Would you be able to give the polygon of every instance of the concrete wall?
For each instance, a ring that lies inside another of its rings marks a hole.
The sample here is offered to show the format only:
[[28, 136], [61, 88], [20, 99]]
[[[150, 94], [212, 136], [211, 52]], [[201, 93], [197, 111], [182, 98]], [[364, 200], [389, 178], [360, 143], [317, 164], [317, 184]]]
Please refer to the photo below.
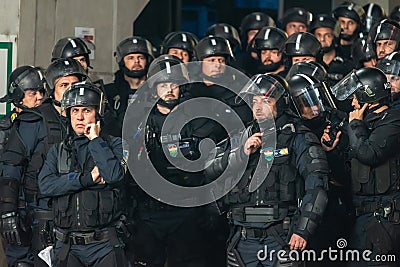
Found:
[[126, 37], [133, 35], [133, 22], [150, 0], [0, 0], [0, 10], [2, 21], [0, 25], [0, 35], [17, 35], [17, 66], [26, 64], [47, 67], [50, 62], [52, 49], [57, 40], [66, 36], [74, 36], [76, 27], [86, 27], [95, 28], [95, 59], [90, 61], [94, 69], [90, 71], [92, 78], [102, 78], [107, 82], [112, 81], [114, 72], [118, 69], [113, 56], [117, 44]]

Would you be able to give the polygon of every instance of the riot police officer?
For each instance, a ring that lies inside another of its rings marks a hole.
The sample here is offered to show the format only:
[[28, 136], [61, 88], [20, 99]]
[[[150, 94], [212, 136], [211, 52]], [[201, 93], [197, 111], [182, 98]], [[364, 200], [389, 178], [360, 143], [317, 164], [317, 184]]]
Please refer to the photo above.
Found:
[[[37, 176], [42, 166], [48, 150], [51, 145], [61, 140], [65, 134], [65, 117], [60, 116], [60, 101], [63, 93], [72, 83], [85, 80], [87, 76], [83, 68], [79, 62], [71, 58], [55, 60], [50, 64], [45, 73], [49, 98], [44, 101], [42, 105], [38, 106], [36, 111], [21, 113], [16, 119], [2, 159], [3, 164], [2, 169], [2, 176], [9, 181], [8, 184], [13, 190], [8, 193], [11, 200], [20, 198], [19, 203], [27, 206], [31, 221], [33, 221], [32, 242], [33, 250], [38, 251], [52, 244], [53, 240], [52, 238], [51, 225], [52, 218], [48, 211], [48, 199], [42, 198], [38, 191], [37, 180]], [[12, 235], [17, 235], [20, 228], [18, 214], [7, 218], [10, 223], [12, 231]], [[34, 256], [28, 261], [22, 259], [28, 252], [26, 249], [21, 256], [18, 256], [20, 261], [32, 263], [35, 259], [35, 265], [44, 264], [41, 260]], [[17, 84], [15, 82], [13, 89]]]
[[[60, 39], [59, 39], [53, 48], [51, 61], [62, 58], [72, 58], [76, 60], [83, 66], [84, 70], [88, 73], [89, 68], [92, 68], [89, 56], [94, 48], [93, 44], [84, 39], [76, 37], [65, 37]], [[91, 46], [91, 48], [88, 47]]]
[[373, 27], [368, 36], [368, 41], [373, 44], [378, 60], [381, 59], [387, 55], [391, 54], [391, 53], [399, 51], [400, 47], [400, 25], [396, 21], [385, 19], [383, 19]]
[[193, 34], [189, 32], [171, 32], [165, 36], [160, 49], [160, 54], [168, 54], [173, 55], [177, 57], [185, 63], [193, 60], [194, 56], [194, 47], [198, 42], [197, 37]]
[[146, 80], [147, 71], [150, 64], [154, 57], [152, 44], [146, 39], [138, 36], [134, 36], [122, 40], [118, 45], [114, 54], [118, 65], [119, 69], [115, 74], [115, 79], [113, 83], [105, 85], [105, 91], [109, 105], [115, 113], [116, 119], [105, 126], [104, 130], [114, 136], [121, 136], [123, 119], [127, 108], [129, 104], [135, 102], [137, 88]]
[[[309, 243], [310, 247], [320, 252], [328, 247], [334, 247], [339, 238], [346, 238], [348, 235], [348, 226], [350, 222], [350, 214], [351, 202], [348, 177], [351, 175], [346, 165], [346, 160], [345, 153], [337, 153], [335, 152], [326, 153], [329, 166], [329, 179], [328, 204], [325, 211], [322, 223]], [[335, 108], [335, 103], [331, 101], [323, 101], [328, 91], [323, 77], [320, 81], [314, 78], [318, 75], [307, 74], [304, 72], [293, 76], [288, 80], [289, 86], [289, 91], [294, 103], [295, 109], [301, 119], [303, 124], [309, 128], [317, 137], [319, 141], [324, 133], [325, 127], [329, 126], [335, 134], [332, 142], [334, 141], [337, 132], [344, 132], [347, 125], [347, 114]], [[348, 144], [348, 140], [342, 137], [337, 147], [346, 148]], [[325, 151], [330, 151], [333, 143], [323, 142], [321, 144]], [[340, 264], [336, 262], [334, 263], [325, 258], [323, 263], [332, 266], [336, 266]], [[309, 263], [310, 266], [318, 266], [321, 262]], [[307, 64], [303, 62], [293, 65], [302, 64]]]
[[225, 23], [218, 23], [209, 27], [206, 32], [206, 36], [218, 36], [227, 39], [229, 42], [234, 54], [235, 54], [241, 50], [241, 40], [238, 32], [236, 28], [229, 24]]
[[257, 53], [258, 57], [262, 64], [262, 66], [259, 71], [260, 74], [267, 73], [277, 74], [285, 77], [285, 58], [283, 53], [284, 45], [287, 39], [287, 34], [278, 28], [272, 27], [267, 26], [260, 29], [256, 35], [253, 40], [254, 44], [254, 49]]
[[322, 64], [323, 51], [322, 47], [320, 43], [316, 37], [312, 34], [307, 32], [298, 32], [291, 35], [287, 40], [285, 44], [284, 52], [288, 58], [288, 65], [291, 66], [297, 62], [306, 61], [315, 61]]
[[334, 85], [340, 80], [349, 72], [353, 69], [354, 63], [348, 58], [343, 58], [339, 56], [336, 50], [336, 41], [334, 32], [336, 23], [336, 20], [329, 16], [324, 14], [318, 14], [311, 24], [310, 28], [310, 32], [313, 33], [320, 42], [324, 53], [323, 58], [323, 62], [327, 65], [327, 69], [329, 81], [328, 80], [329, 85]]
[[364, 11], [362, 7], [352, 2], [345, 2], [334, 9], [332, 13], [338, 22], [341, 31], [338, 36], [339, 40], [338, 55], [344, 58], [350, 58], [351, 52], [351, 46], [364, 30], [366, 21], [366, 16]]
[[[32, 225], [29, 219], [29, 214], [31, 207], [26, 207], [20, 202], [19, 198], [22, 194], [20, 184], [23, 182], [14, 177], [7, 177], [7, 171], [2, 168], [2, 173], [0, 179], [0, 189], [2, 197], [0, 204], [1, 221], [0, 226], [1, 235], [7, 244], [6, 249], [7, 258], [9, 266], [31, 266], [33, 263], [33, 256], [36, 251], [32, 251], [31, 244]], [[11, 73], [8, 85], [8, 94], [0, 100], [7, 102], [12, 102], [16, 107], [1, 120], [1, 130], [2, 136], [0, 152], [2, 163], [9, 161], [10, 152], [3, 154], [4, 150], [9, 150], [8, 139], [12, 131], [13, 124], [19, 114], [23, 117], [29, 116], [30, 109], [37, 107], [42, 103], [44, 96], [46, 84], [42, 71], [38, 68], [30, 66], [22, 66], [17, 68]]]
[[[270, 250], [302, 250], [306, 248], [308, 240], [315, 231], [322, 217], [327, 201], [326, 193], [328, 168], [325, 156], [317, 138], [306, 127], [302, 126], [289, 110], [287, 95], [287, 82], [279, 76], [268, 74], [254, 76], [251, 81], [240, 94], [244, 98], [248, 97], [253, 109], [254, 122], [242, 133], [238, 148], [233, 144], [226, 149], [224, 156], [214, 159], [210, 168], [207, 168], [207, 173], [212, 176], [219, 176], [224, 170], [227, 165], [236, 166], [242, 161], [249, 157], [246, 170], [235, 187], [225, 196], [225, 201], [229, 206], [229, 216], [231, 224], [231, 235], [228, 245], [227, 266], [280, 266], [276, 256], [271, 257]], [[249, 192], [251, 181], [265, 178], [256, 190]], [[268, 139], [275, 134], [276, 128], [276, 147], [270, 147]], [[261, 168], [256, 178], [258, 164]], [[275, 123], [275, 127], [270, 123], [272, 119]], [[302, 204], [298, 206], [300, 199]]]
[[251, 76], [258, 73], [258, 67], [261, 67], [262, 65], [257, 57], [257, 54], [254, 50], [253, 46], [252, 41], [254, 37], [260, 29], [266, 26], [275, 27], [276, 25], [274, 20], [268, 15], [262, 12], [254, 12], [247, 15], [242, 19], [241, 24], [239, 29], [241, 38], [242, 48], [242, 52], [236, 55], [236, 61], [231, 63], [234, 67], [244, 72], [248, 75]]
[[311, 22], [313, 21], [313, 17], [312, 13], [308, 11], [303, 8], [298, 7], [294, 7], [285, 11], [285, 12], [282, 18], [282, 23], [281, 28], [286, 32], [288, 36], [290, 36], [295, 33], [300, 32], [305, 32], [307, 31], [309, 27]]
[[105, 97], [102, 91], [94, 85], [77, 83], [72, 86], [64, 93], [62, 101], [62, 108], [67, 114], [67, 120], [68, 133], [65, 139], [51, 148], [39, 176], [39, 188], [42, 195], [51, 198], [54, 218], [56, 242], [55, 251], [57, 265], [64, 266], [127, 266], [127, 262], [124, 257], [123, 246], [117, 235], [115, 227], [123, 211], [122, 206], [122, 196], [125, 173], [122, 149], [122, 139], [114, 137], [101, 135], [100, 119], [104, 113]]
[[[400, 143], [398, 138], [400, 122], [398, 109], [389, 108], [391, 90], [390, 85], [385, 75], [381, 70], [372, 67], [359, 69], [351, 73], [335, 86], [336, 96], [340, 101], [352, 96], [354, 110], [349, 113], [349, 125], [347, 129], [349, 140], [349, 156], [351, 160], [351, 174], [355, 222], [352, 229], [348, 248], [360, 250], [368, 249], [373, 252], [369, 257], [371, 262], [376, 260], [375, 256], [381, 254], [387, 255], [392, 254], [399, 258], [400, 236], [400, 230], [398, 222], [399, 214], [399, 201], [400, 195], [398, 191], [398, 163]], [[395, 262], [383, 262], [378, 260], [374, 265], [397, 266]], [[353, 263], [357, 266], [364, 266], [371, 263], [366, 258], [361, 262]], [[324, 138], [329, 139], [326, 132]]]
[[[174, 184], [188, 187], [199, 186], [204, 183], [203, 175], [199, 173], [189, 173], [178, 168], [170, 162], [181, 153], [190, 159], [196, 159], [198, 154], [197, 140], [190, 122], [176, 133], [165, 121], [171, 116], [186, 117], [185, 112], [179, 107], [182, 100], [185, 85], [189, 80], [187, 69], [178, 58], [170, 55], [161, 55], [150, 64], [148, 81], [139, 90], [138, 102], [132, 105], [139, 105], [147, 101], [141, 97], [146, 97], [146, 92], [150, 92], [150, 102], [154, 101], [157, 104], [147, 106], [151, 108], [149, 116], [142, 121], [144, 126], [138, 125], [140, 137], [131, 138], [131, 134], [124, 136], [129, 136], [129, 165], [133, 178], [143, 175], [146, 179], [149, 175], [158, 175]], [[128, 247], [128, 256], [133, 266], [144, 266], [161, 267], [167, 265], [172, 267], [179, 266], [205, 266], [204, 242], [203, 235], [198, 226], [200, 212], [199, 208], [191, 207], [178, 207], [165, 203], [159, 198], [154, 198], [136, 185], [128, 191], [135, 197], [137, 205], [133, 218], [135, 223], [133, 235]], [[146, 166], [143, 162], [147, 156], [159, 174], [147, 172]], [[141, 172], [134, 171], [140, 168]]]

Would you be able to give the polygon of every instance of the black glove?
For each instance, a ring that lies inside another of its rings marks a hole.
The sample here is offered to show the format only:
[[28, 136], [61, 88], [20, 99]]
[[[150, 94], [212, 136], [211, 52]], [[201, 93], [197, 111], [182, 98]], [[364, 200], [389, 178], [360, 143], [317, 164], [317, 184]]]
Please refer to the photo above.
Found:
[[30, 227], [26, 227], [27, 224], [21, 219], [20, 215], [16, 212], [10, 212], [1, 215], [0, 224], [0, 231], [2, 236], [4, 240], [6, 240], [8, 244], [12, 244], [22, 246], [29, 245], [32, 232]]

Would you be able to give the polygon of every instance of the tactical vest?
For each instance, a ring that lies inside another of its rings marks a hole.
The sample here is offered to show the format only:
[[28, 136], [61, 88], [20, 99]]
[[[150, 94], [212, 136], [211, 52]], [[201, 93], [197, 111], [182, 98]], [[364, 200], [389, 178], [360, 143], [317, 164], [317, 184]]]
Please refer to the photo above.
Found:
[[[386, 195], [400, 191], [400, 153], [397, 151], [396, 155], [390, 158], [385, 162], [376, 167], [368, 166], [353, 158], [351, 162], [352, 190], [356, 195], [370, 196], [379, 195]], [[382, 114], [385, 118], [384, 124], [379, 124], [379, 127], [383, 127], [386, 125], [400, 125], [397, 115], [387, 116]]]
[[50, 148], [53, 144], [60, 143], [63, 139], [66, 133], [66, 130], [64, 122], [62, 122], [60, 115], [57, 111], [53, 106], [52, 102], [46, 102], [41, 105], [36, 109], [40, 111], [45, 129], [46, 136], [44, 140], [44, 147], [40, 150], [35, 151], [29, 160], [29, 163], [25, 171], [24, 184], [23, 184], [26, 197], [28, 202], [37, 201], [37, 198], [39, 198], [39, 192], [38, 187], [37, 178], [44, 163], [44, 161]]
[[[262, 164], [266, 164], [274, 159], [272, 166], [266, 178], [258, 189], [249, 194], [249, 186], [254, 172], [254, 168], [247, 168], [242, 178], [233, 190], [227, 195], [226, 200], [231, 207], [233, 212], [239, 208], [247, 209], [257, 207], [269, 207], [274, 208], [274, 216], [276, 220], [281, 220], [286, 217], [290, 209], [297, 207], [297, 199], [303, 195], [304, 191], [304, 182], [302, 177], [297, 173], [292, 148], [296, 131], [293, 132], [294, 127], [291, 123], [292, 127], [285, 128], [277, 133], [276, 142], [276, 149], [270, 148], [261, 148], [258, 161]], [[257, 166], [257, 160], [254, 165], [253, 167]], [[247, 220], [245, 217], [243, 220]]]
[[[69, 194], [52, 198], [52, 205], [54, 213], [54, 221], [56, 226], [62, 228], [72, 231], [84, 231], [97, 229], [101, 227], [109, 226], [121, 216], [123, 210], [122, 205], [122, 190], [119, 188], [112, 188], [106, 185], [96, 185], [84, 190]], [[95, 165], [93, 158], [89, 155], [85, 162], [84, 166], [80, 166], [72, 149], [67, 148], [63, 143], [57, 144], [58, 156], [58, 171], [61, 175], [73, 172], [77, 172], [86, 173], [91, 171]]]

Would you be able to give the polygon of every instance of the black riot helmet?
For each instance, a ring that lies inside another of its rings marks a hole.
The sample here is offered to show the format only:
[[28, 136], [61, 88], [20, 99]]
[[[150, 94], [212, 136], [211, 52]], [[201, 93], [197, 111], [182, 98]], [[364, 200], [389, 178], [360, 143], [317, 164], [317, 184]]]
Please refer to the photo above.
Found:
[[286, 27], [289, 22], [298, 22], [302, 23], [308, 28], [313, 20], [313, 16], [311, 12], [308, 11], [303, 8], [298, 7], [294, 7], [285, 11], [285, 12], [281, 20], [282, 29], [286, 31]]
[[313, 77], [319, 81], [325, 81], [325, 80], [327, 76], [327, 72], [325, 68], [320, 63], [307, 61], [308, 62], [298, 62], [292, 65], [292, 66], [289, 70], [286, 77], [286, 80], [288, 80], [292, 77], [297, 74], [304, 74], [308, 76], [312, 76]]
[[268, 26], [275, 27], [276, 25], [274, 20], [268, 15], [262, 12], [255, 12], [248, 14], [242, 19], [241, 24], [239, 29], [242, 40], [243, 47], [244, 49], [251, 40], [247, 40], [247, 35], [248, 31], [253, 30], [259, 30], [263, 27]]
[[85, 83], [76, 83], [64, 92], [61, 102], [61, 107], [62, 111], [66, 111], [68, 118], [70, 114], [70, 108], [77, 106], [83, 106], [85, 107], [90, 106], [94, 106], [96, 109], [97, 115], [101, 117], [104, 115], [104, 111], [106, 103], [106, 99], [104, 93], [98, 87], [93, 84]]
[[288, 84], [286, 80], [279, 75], [269, 74], [257, 74], [252, 76], [250, 81], [244, 87], [239, 94], [240, 97], [245, 98], [249, 97], [250, 103], [251, 105], [252, 96], [264, 96], [268, 98], [274, 98], [276, 102], [277, 114], [277, 118], [289, 109], [288, 98]]
[[389, 16], [389, 18], [396, 21], [400, 23], [400, 5], [396, 6], [395, 6], [391, 12]]
[[291, 35], [288, 39], [285, 44], [285, 54], [290, 57], [297, 56], [310, 56], [315, 57], [317, 61], [321, 61], [323, 54], [322, 47], [320, 43], [316, 37], [312, 34], [307, 32], [298, 32]]
[[228, 40], [233, 50], [237, 49], [236, 48], [240, 49], [241, 47], [241, 42], [239, 34], [236, 28], [229, 24], [225, 23], [219, 23], [211, 26], [207, 29], [206, 36], [218, 36], [224, 38]]
[[308, 31], [313, 34], [314, 34], [316, 29], [321, 28], [329, 28], [333, 30], [335, 30], [336, 23], [336, 19], [326, 14], [319, 14], [313, 19], [312, 23], [311, 23]]
[[158, 57], [150, 64], [148, 74], [148, 78], [147, 82], [152, 92], [153, 96], [158, 98], [158, 104], [166, 107], [170, 109], [174, 108], [178, 104], [180, 99], [172, 100], [165, 101], [160, 98], [162, 96], [157, 96], [157, 84], [162, 83], [167, 83], [167, 82], [178, 85], [180, 88], [180, 95], [184, 92], [181, 90], [182, 86], [189, 82], [189, 77], [188, 72], [186, 67], [180, 59], [174, 56], [165, 54]]
[[394, 75], [396, 76], [400, 76], [400, 53], [398, 52], [394, 52], [389, 55], [386, 56], [380, 60], [378, 62], [376, 66], [378, 68], [384, 72], [386, 74]]
[[22, 66], [15, 69], [11, 74], [9, 78], [8, 87], [6, 96], [0, 99], [0, 102], [6, 102], [10, 101], [17, 105], [24, 97], [25, 90], [29, 90], [40, 91], [45, 93], [46, 85], [46, 81], [43, 73], [41, 69], [36, 67], [30, 66]]
[[374, 3], [371, 3], [364, 5], [363, 8], [365, 12], [366, 16], [366, 23], [364, 32], [369, 32], [374, 24], [375, 24], [385, 18], [386, 18], [386, 14], [384, 10], [380, 5]]
[[278, 50], [282, 53], [284, 49], [284, 45], [287, 40], [288, 36], [287, 36], [286, 32], [283, 31], [275, 27], [267, 26], [259, 30], [259, 31], [254, 38], [254, 48], [259, 54], [261, 50]]
[[196, 45], [195, 49], [195, 53], [196, 59], [201, 61], [205, 58], [212, 56], [222, 56], [226, 58], [227, 63], [234, 58], [232, 50], [228, 40], [225, 39], [221, 37], [213, 36], [207, 36], [200, 40], [198, 44]]
[[[261, 56], [262, 50], [277, 50], [281, 53], [283, 53], [284, 45], [287, 39], [287, 33], [275, 27], [268, 26], [261, 28], [255, 36], [252, 42], [253, 44], [253, 48], [256, 52], [261, 61]], [[260, 72], [265, 73], [271, 72], [277, 70], [280, 66], [284, 65], [284, 57], [282, 54], [281, 61], [261, 66], [260, 68]]]
[[348, 18], [353, 20], [357, 22], [358, 26], [358, 31], [360, 32], [365, 28], [366, 22], [366, 15], [364, 9], [360, 6], [354, 3], [350, 2], [344, 2], [344, 3], [340, 5], [336, 8], [333, 11], [333, 15], [337, 20], [340, 17]]
[[323, 89], [319, 88], [325, 85], [313, 77], [303, 74], [297, 74], [288, 79], [289, 89], [289, 93], [297, 113], [301, 117], [310, 120], [319, 116], [325, 109], [320, 93]]
[[356, 40], [355, 41], [352, 45], [351, 56], [353, 59], [355, 63], [355, 68], [359, 68], [363, 67], [363, 63], [369, 61], [373, 59], [377, 59], [377, 57], [375, 49], [373, 44], [369, 42], [369, 41], [366, 36], [365, 38], [360, 38]]
[[57, 41], [53, 49], [52, 54], [52, 61], [62, 58], [73, 58], [79, 56], [84, 56], [86, 61], [89, 68], [93, 68], [90, 64], [89, 54], [91, 54], [91, 50], [89, 48], [89, 44], [91, 47], [91, 49], [94, 49], [94, 45], [86, 40], [81, 38], [75, 37], [66, 37]]
[[396, 21], [387, 19], [383, 19], [373, 27], [369, 33], [368, 37], [370, 42], [374, 45], [376, 46], [376, 41], [381, 40], [391, 40], [396, 41], [396, 46], [395, 51], [399, 50], [400, 46], [400, 26]]
[[[114, 54], [115, 57], [120, 69], [124, 72], [123, 73], [130, 77], [136, 78], [140, 78], [147, 74], [148, 67], [154, 58], [153, 51], [153, 47], [151, 43], [146, 39], [142, 37], [136, 36], [132, 36], [134, 37], [129, 37], [121, 41], [118, 45]], [[146, 58], [146, 67], [142, 70], [128, 70], [124, 63], [124, 57], [130, 54], [143, 54]]]
[[334, 86], [331, 89], [334, 94], [339, 101], [343, 101], [355, 93], [357, 99], [361, 104], [368, 103], [376, 103], [382, 100], [389, 100], [391, 93], [391, 88], [386, 76], [383, 71], [377, 68], [373, 67], [366, 67], [358, 70], [354, 70], [350, 73]]
[[77, 61], [71, 58], [61, 58], [63, 59], [58, 59], [52, 62], [47, 68], [45, 72], [45, 75], [48, 86], [48, 95], [51, 96], [54, 90], [56, 82], [59, 78], [69, 76], [76, 76], [80, 81], [84, 81], [87, 79], [87, 75], [81, 64]]
[[172, 32], [166, 35], [162, 43], [160, 50], [160, 54], [167, 54], [169, 49], [172, 48], [176, 48], [184, 50], [188, 52], [190, 57], [190, 60], [192, 60], [194, 56], [194, 48], [198, 42], [198, 41], [197, 37], [193, 34], [189, 32], [177, 31], [179, 32]]

